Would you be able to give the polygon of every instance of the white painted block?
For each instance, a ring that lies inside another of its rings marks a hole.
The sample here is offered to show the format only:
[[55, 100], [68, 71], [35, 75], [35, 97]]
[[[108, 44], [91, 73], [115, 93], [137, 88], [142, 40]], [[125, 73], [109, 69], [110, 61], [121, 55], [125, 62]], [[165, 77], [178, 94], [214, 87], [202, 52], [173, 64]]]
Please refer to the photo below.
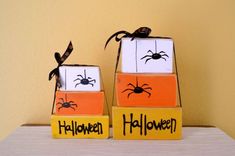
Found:
[[165, 39], [147, 38], [145, 39], [137, 38], [131, 41], [131, 38], [123, 38], [122, 41], [122, 46], [121, 50], [122, 56], [122, 66], [121, 68], [122, 72], [127, 73], [173, 73], [173, 40], [171, 39]]
[[59, 71], [61, 82], [62, 87], [59, 89], [62, 91], [99, 91], [101, 90], [100, 75], [100, 70], [98, 66], [61, 66], [60, 68], [59, 66]]

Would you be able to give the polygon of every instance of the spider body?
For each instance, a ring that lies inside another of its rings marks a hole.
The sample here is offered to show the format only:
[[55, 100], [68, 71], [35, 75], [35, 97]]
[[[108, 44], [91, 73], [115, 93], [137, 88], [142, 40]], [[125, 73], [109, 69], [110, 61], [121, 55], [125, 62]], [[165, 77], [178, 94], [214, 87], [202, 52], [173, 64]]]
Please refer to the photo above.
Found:
[[75, 85], [75, 89], [78, 85], [82, 84], [80, 85], [91, 85], [93, 88], [94, 84], [92, 82], [96, 83], [96, 80], [91, 78], [92, 77], [87, 77], [86, 74], [86, 70], [84, 70], [84, 76], [79, 74], [80, 75], [77, 75], [78, 78], [74, 80], [74, 82], [80, 80], [80, 82]]
[[134, 91], [134, 93], [140, 94], [141, 93], [145, 90], [144, 89], [140, 87], [135, 87], [133, 91]]
[[122, 93], [127, 92], [125, 91], [130, 91], [127, 96], [129, 98], [131, 94], [135, 93], [136, 94], [147, 93], [149, 98], [151, 95], [152, 94], [148, 91], [146, 90], [152, 90], [151, 86], [150, 88], [148, 84], [144, 84], [140, 86], [139, 86], [137, 78], [136, 79], [136, 85], [134, 85], [131, 83], [130, 83], [126, 86], [130, 86], [132, 88], [128, 88], [122, 91]]
[[72, 101], [67, 102], [67, 99], [65, 102], [63, 98], [60, 98], [61, 102], [59, 102], [55, 105], [60, 105], [62, 106], [58, 108], [58, 110], [59, 112], [61, 108], [72, 108], [75, 112], [75, 108], [73, 106], [77, 107], [77, 104], [76, 104]]
[[160, 51], [158, 54], [157, 52], [153, 53], [150, 49], [147, 53], [151, 53], [151, 55], [145, 55], [145, 56], [141, 58], [141, 60], [147, 58], [145, 61], [145, 65], [149, 60], [154, 59], [152, 60], [164, 59], [166, 62], [166, 58], [164, 57], [168, 57], [169, 59], [169, 57], [164, 51]]
[[85, 85], [89, 84], [89, 80], [87, 79], [82, 79], [81, 82], [81, 84]]
[[159, 53], [155, 53], [152, 55], [152, 59], [160, 59], [162, 57]]

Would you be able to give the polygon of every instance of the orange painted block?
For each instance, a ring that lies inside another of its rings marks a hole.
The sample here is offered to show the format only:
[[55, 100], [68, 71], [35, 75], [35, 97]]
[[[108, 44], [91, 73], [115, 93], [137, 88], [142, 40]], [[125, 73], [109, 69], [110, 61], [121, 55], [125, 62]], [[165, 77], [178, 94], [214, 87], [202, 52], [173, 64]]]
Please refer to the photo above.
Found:
[[56, 94], [56, 100], [55, 102], [56, 110], [55, 114], [58, 115], [101, 115], [103, 114], [104, 98], [104, 92], [73, 92], [57, 91]]
[[177, 104], [177, 97], [176, 86], [177, 88], [176, 75], [174, 74], [139, 74], [121, 73], [117, 73], [116, 82], [117, 105], [120, 106], [131, 106], [158, 107], [175, 107]]

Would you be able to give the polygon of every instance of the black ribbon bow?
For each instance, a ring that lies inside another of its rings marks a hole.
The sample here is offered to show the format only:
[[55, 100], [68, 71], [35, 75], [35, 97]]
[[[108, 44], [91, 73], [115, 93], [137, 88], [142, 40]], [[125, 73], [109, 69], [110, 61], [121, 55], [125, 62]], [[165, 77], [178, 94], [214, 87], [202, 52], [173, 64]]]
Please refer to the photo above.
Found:
[[69, 56], [72, 52], [73, 50], [73, 46], [71, 40], [66, 50], [62, 56], [62, 58], [59, 52], [55, 52], [54, 56], [58, 64], [58, 66], [49, 73], [49, 82], [55, 75], [56, 80], [56, 84], [60, 89], [61, 85], [59, 74], [59, 68], [63, 63]]
[[[110, 36], [106, 42], [105, 47], [106, 48], [108, 44], [113, 37], [115, 37], [115, 39], [118, 43], [123, 37], [132, 37], [131, 41], [132, 40], [135, 40], [133, 39], [137, 37], [142, 38], [146, 38], [150, 35], [151, 31], [151, 29], [147, 27], [141, 27], [139, 28], [132, 33], [130, 33], [126, 31], [119, 31]], [[119, 38], [119, 37], [117, 36], [121, 34], [125, 34], [123, 36]]]

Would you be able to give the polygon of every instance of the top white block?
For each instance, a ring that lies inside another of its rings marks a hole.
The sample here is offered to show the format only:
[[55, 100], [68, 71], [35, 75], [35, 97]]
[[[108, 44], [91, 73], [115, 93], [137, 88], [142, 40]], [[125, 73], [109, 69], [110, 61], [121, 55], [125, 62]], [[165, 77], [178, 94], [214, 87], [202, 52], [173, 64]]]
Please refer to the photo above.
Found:
[[121, 50], [122, 56], [122, 66], [121, 68], [122, 72], [127, 73], [173, 73], [173, 40], [169, 39], [165, 39], [147, 38], [145, 39], [137, 38], [131, 41], [131, 38], [123, 38], [122, 41], [122, 46]]
[[101, 90], [100, 75], [100, 70], [98, 66], [61, 66], [60, 68], [59, 66], [59, 71], [62, 87], [59, 89], [62, 91], [99, 91]]

